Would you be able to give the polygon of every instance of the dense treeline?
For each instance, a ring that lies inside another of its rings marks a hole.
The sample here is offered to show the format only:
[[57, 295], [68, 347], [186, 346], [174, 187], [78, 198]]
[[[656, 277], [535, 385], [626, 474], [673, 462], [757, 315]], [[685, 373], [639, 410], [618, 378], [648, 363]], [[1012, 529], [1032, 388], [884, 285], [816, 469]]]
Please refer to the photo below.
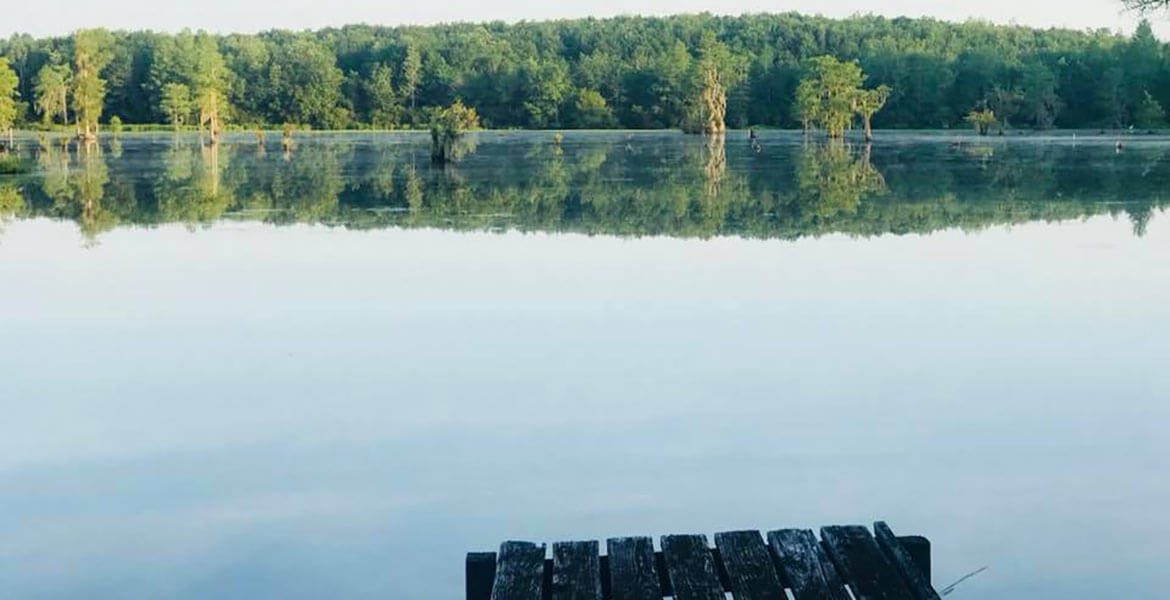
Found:
[[[19, 77], [20, 122], [59, 121], [76, 111], [128, 123], [185, 122], [192, 113], [214, 130], [218, 119], [237, 125], [296, 123], [322, 128], [421, 126], [433, 109], [461, 100], [489, 127], [560, 128], [665, 128], [682, 126], [696, 109], [709, 55], [724, 62], [717, 83], [725, 94], [728, 126], [799, 126], [793, 107], [797, 86], [810, 58], [827, 55], [861, 63], [868, 89], [884, 85], [891, 89], [886, 108], [874, 116], [874, 126], [884, 128], [960, 127], [974, 110], [992, 111], [1002, 125], [1022, 128], [1075, 127], [1156, 127], [1164, 122], [1170, 101], [1170, 54], [1145, 23], [1129, 38], [1105, 31], [1046, 30], [972, 22], [957, 24], [934, 20], [867, 16], [838, 20], [794, 14], [765, 14], [734, 17], [701, 15], [398, 27], [354, 26], [310, 32], [271, 31], [253, 35], [92, 31], [46, 40], [18, 34], [0, 43], [0, 52]], [[69, 98], [79, 87], [64, 80], [87, 76], [90, 91], [104, 91], [99, 112], [90, 98]], [[99, 72], [79, 72], [79, 49]]]
[[627, 140], [625, 135], [586, 138], [570, 134], [554, 145], [549, 136], [480, 134], [470, 137], [469, 157], [456, 168], [431, 168], [421, 137], [308, 136], [292, 151], [279, 152], [249, 143], [244, 135], [217, 146], [200, 145], [189, 136], [102, 142], [95, 150], [54, 144], [23, 151], [39, 165], [39, 173], [0, 181], [0, 218], [48, 217], [76, 221], [88, 239], [119, 225], [152, 226], [165, 223], [210, 224], [226, 218], [276, 223], [316, 223], [356, 228], [419, 227], [482, 231], [512, 230], [644, 236], [795, 238], [832, 233], [870, 235], [910, 233], [1110, 214], [1131, 220], [1135, 233], [1142, 234], [1152, 214], [1168, 205], [1163, 192], [1170, 184], [1170, 150], [1161, 145], [1135, 146], [1119, 154], [1108, 139], [1064, 145], [994, 141], [989, 144], [880, 144], [872, 149], [839, 143], [801, 144], [796, 135], [768, 134], [758, 152], [740, 141], [655, 134], [647, 139]]

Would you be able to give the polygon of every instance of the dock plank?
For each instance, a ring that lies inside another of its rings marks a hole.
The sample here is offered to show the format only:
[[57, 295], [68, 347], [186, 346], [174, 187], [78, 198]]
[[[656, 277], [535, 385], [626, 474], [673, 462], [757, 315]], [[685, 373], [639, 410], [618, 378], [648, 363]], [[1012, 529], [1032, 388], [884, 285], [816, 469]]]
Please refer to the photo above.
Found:
[[496, 569], [497, 556], [495, 552], [474, 552], [467, 555], [465, 564], [466, 586], [466, 600], [490, 600]]
[[669, 579], [675, 600], [725, 600], [724, 592], [718, 576], [715, 563], [705, 535], [668, 535], [661, 538], [662, 551]]
[[894, 568], [902, 577], [903, 581], [917, 600], [940, 600], [940, 596], [933, 588], [928, 579], [922, 572], [909, 553], [885, 522], [879, 521], [874, 523], [873, 530], [878, 545]]
[[599, 545], [597, 541], [581, 541], [579, 542], [558, 542], [553, 544], [552, 552], [553, 558], [551, 596], [552, 600], [602, 600], [600, 573]]
[[835, 565], [839, 567], [842, 575], [857, 600], [911, 600], [915, 598], [880, 549], [876, 541], [867, 528], [860, 526], [830, 526], [821, 528], [821, 537]]
[[542, 596], [545, 548], [544, 544], [538, 545], [527, 542], [507, 541], [501, 544], [497, 559], [496, 571], [490, 600], [541, 600]]
[[795, 600], [850, 600], [843, 581], [818, 541], [813, 531], [805, 529], [785, 529], [768, 532], [769, 547], [776, 562], [782, 581], [791, 589]]
[[766, 546], [759, 531], [736, 531], [715, 533], [714, 539], [727, 573], [731, 590], [735, 600], [786, 600], [786, 596]]
[[606, 541], [612, 600], [661, 600], [665, 595], [660, 585], [660, 575], [657, 569], [652, 540], [650, 537], [625, 537], [623, 538], [611, 538]]

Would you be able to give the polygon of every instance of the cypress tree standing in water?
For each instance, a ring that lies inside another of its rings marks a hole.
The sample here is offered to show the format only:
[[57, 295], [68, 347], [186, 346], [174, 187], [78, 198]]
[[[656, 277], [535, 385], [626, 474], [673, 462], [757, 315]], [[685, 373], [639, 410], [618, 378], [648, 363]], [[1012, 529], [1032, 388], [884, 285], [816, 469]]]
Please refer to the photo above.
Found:
[[224, 61], [218, 50], [215, 39], [201, 31], [195, 38], [195, 53], [192, 80], [195, 100], [199, 113], [199, 127], [207, 126], [209, 133], [209, 142], [214, 145], [218, 143], [221, 130], [220, 110], [224, 103], [225, 69]]
[[106, 94], [106, 80], [101, 77], [101, 72], [112, 59], [113, 37], [105, 29], [89, 29], [76, 32], [73, 37], [74, 47], [74, 62], [73, 93], [74, 111], [77, 119], [78, 137], [88, 142], [96, 141], [99, 129], [99, 123]]

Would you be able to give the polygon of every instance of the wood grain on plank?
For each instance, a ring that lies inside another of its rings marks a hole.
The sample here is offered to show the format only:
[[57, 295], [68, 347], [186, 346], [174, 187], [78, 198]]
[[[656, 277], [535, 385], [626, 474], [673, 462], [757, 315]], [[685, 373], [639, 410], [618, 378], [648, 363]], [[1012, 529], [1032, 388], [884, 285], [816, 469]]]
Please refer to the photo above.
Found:
[[940, 600], [940, 597], [930, 584], [929, 580], [922, 572], [911, 556], [885, 522], [879, 521], [874, 523], [874, 534], [878, 545], [895, 569], [902, 577], [903, 581], [917, 600]]
[[821, 528], [821, 537], [832, 559], [852, 591], [856, 600], [913, 600], [913, 596], [893, 567], [879, 548], [875, 539], [864, 526], [830, 526]]
[[498, 554], [495, 578], [490, 600], [541, 600], [542, 596], [545, 546], [527, 542], [507, 541], [502, 543]]
[[713, 557], [705, 535], [668, 535], [662, 537], [661, 542], [664, 560], [675, 600], [725, 600], [724, 592], [717, 573]]
[[783, 588], [761, 534], [757, 531], [733, 531], [716, 533], [714, 538], [729, 579], [730, 588], [736, 600], [787, 600]]
[[651, 538], [647, 537], [609, 538], [606, 543], [609, 569], [612, 600], [661, 600], [664, 595], [659, 582], [659, 574], [656, 567], [655, 555]]
[[821, 546], [813, 531], [805, 529], [786, 529], [768, 532], [769, 547], [776, 562], [782, 580], [787, 587], [791, 589], [795, 600], [850, 600], [843, 581]]
[[602, 600], [600, 573], [599, 545], [597, 541], [584, 541], [580, 542], [558, 542], [553, 544], [552, 588], [551, 593], [552, 600]]

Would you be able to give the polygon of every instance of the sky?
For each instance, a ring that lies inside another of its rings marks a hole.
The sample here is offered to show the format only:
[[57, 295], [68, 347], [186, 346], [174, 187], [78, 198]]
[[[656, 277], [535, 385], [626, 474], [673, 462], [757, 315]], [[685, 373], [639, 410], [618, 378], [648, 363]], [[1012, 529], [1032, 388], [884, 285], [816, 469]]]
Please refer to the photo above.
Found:
[[[494, 20], [516, 21], [592, 16], [601, 17], [628, 14], [657, 15], [706, 11], [721, 14], [794, 11], [836, 17], [872, 12], [889, 16], [927, 16], [960, 21], [972, 18], [1040, 27], [1101, 28], [1131, 32], [1140, 17], [1122, 10], [1120, 0], [984, 0], [980, 2], [945, 0], [884, 0], [879, 4], [869, 0], [719, 0], [600, 0], [551, 2], [547, 0], [447, 0], [440, 2], [389, 0], [121, 0], [0, 0], [0, 37], [21, 31], [39, 36], [63, 34], [80, 27], [101, 26], [114, 29], [146, 29], [172, 31], [187, 27], [218, 32], [252, 32], [274, 28], [303, 29], [357, 23], [388, 25]], [[1170, 14], [1152, 15], [1155, 30], [1162, 39], [1170, 39]]]

